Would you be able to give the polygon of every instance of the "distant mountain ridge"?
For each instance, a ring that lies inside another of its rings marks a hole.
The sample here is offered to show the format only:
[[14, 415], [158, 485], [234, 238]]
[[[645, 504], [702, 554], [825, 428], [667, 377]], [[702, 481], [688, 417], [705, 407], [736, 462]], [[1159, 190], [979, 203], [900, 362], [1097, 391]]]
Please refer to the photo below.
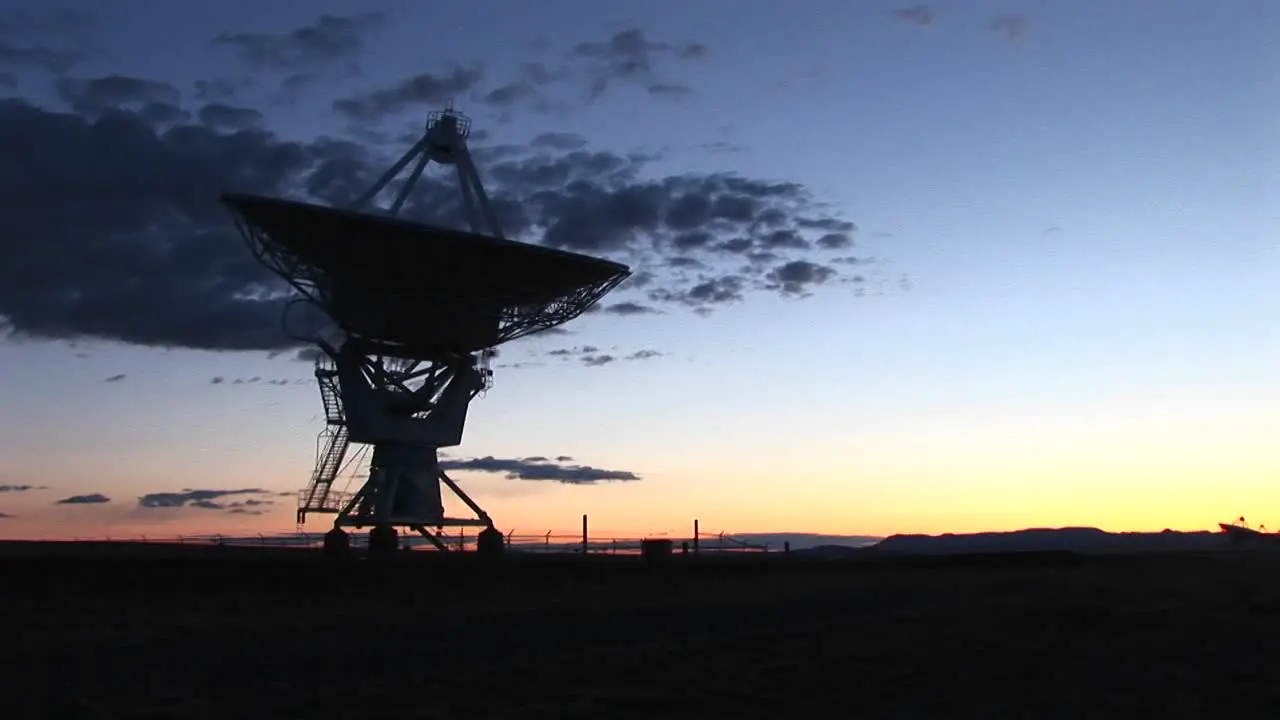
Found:
[[1063, 528], [1034, 528], [1015, 531], [936, 535], [908, 534], [891, 535], [873, 546], [876, 553], [911, 554], [948, 554], [1061, 551], [1088, 553], [1109, 553], [1189, 551], [1220, 549], [1226, 545], [1224, 533], [1205, 531], [1186, 532], [1167, 530], [1160, 532], [1125, 532], [1113, 533], [1090, 527], [1067, 527]]

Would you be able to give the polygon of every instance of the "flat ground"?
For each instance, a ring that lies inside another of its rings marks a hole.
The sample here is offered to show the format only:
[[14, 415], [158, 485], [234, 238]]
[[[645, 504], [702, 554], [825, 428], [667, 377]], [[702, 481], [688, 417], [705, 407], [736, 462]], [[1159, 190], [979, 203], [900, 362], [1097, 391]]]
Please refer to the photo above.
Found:
[[14, 544], [0, 549], [0, 694], [4, 717], [292, 718], [661, 717], [790, 718], [1227, 717], [1230, 712], [1267, 716], [1280, 707], [1280, 558], [1257, 554], [1083, 558], [1065, 555], [896, 561], [759, 561], [671, 563], [664, 571], [645, 567], [638, 558], [579, 560], [526, 559], [493, 572], [421, 556], [394, 564], [363, 562], [328, 564], [306, 551], [203, 550], [182, 552], [90, 546], [52, 551]]

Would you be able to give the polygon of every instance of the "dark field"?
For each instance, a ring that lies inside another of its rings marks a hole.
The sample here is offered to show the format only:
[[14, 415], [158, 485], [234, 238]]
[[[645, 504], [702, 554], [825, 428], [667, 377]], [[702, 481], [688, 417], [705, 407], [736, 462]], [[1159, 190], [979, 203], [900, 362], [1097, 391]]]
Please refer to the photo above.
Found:
[[0, 545], [0, 647], [5, 718], [289, 718], [666, 717], [787, 718], [1224, 717], [1233, 711], [1266, 718], [1280, 707], [1280, 560], [1260, 554], [1083, 558], [1064, 554], [939, 559], [814, 561], [783, 557], [673, 560], [664, 568], [645, 567], [639, 558], [524, 558], [493, 570], [421, 553], [399, 562], [327, 564], [306, 551], [206, 548], [37, 547]]

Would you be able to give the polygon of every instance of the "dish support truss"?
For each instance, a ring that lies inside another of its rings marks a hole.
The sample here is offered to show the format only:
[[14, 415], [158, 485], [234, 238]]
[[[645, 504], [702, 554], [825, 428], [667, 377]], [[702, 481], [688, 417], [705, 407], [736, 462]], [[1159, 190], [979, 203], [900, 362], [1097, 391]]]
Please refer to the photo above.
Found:
[[361, 196], [351, 206], [351, 210], [362, 210], [382, 192], [412, 162], [417, 161], [413, 169], [398, 191], [386, 213], [395, 217], [431, 161], [444, 165], [453, 165], [457, 172], [465, 215], [473, 232], [505, 240], [466, 143], [470, 133], [470, 121], [466, 116], [451, 110], [432, 112], [428, 117], [425, 134]]
[[[310, 483], [300, 496], [298, 522], [303, 524], [308, 514], [335, 514], [334, 528], [384, 528], [407, 527], [423, 535], [441, 550], [448, 550], [437, 534], [443, 527], [494, 527], [490, 518], [439, 466], [438, 449], [460, 444], [470, 401], [490, 386], [489, 352], [432, 362], [396, 359], [372, 354], [360, 342], [348, 340], [339, 351], [322, 345], [326, 355], [317, 360], [316, 374], [326, 415], [326, 428], [321, 434], [317, 464]], [[355, 443], [373, 446], [368, 475], [355, 493], [337, 492], [332, 486]], [[445, 487], [475, 514], [470, 518], [446, 517], [442, 502]]]

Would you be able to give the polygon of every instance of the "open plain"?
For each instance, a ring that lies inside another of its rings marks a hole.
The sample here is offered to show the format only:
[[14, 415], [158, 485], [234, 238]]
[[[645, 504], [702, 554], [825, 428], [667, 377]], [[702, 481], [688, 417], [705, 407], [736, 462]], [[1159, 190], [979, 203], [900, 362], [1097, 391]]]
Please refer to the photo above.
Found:
[[767, 556], [674, 558], [657, 568], [634, 557], [523, 557], [485, 568], [466, 558], [415, 552], [402, 560], [326, 562], [310, 551], [129, 545], [5, 544], [0, 547], [0, 598], [6, 717], [304, 718], [835, 717], [1216, 717], [1280, 707], [1280, 560], [1267, 553], [1087, 557], [1062, 553], [883, 559], [870, 553], [838, 561]]

